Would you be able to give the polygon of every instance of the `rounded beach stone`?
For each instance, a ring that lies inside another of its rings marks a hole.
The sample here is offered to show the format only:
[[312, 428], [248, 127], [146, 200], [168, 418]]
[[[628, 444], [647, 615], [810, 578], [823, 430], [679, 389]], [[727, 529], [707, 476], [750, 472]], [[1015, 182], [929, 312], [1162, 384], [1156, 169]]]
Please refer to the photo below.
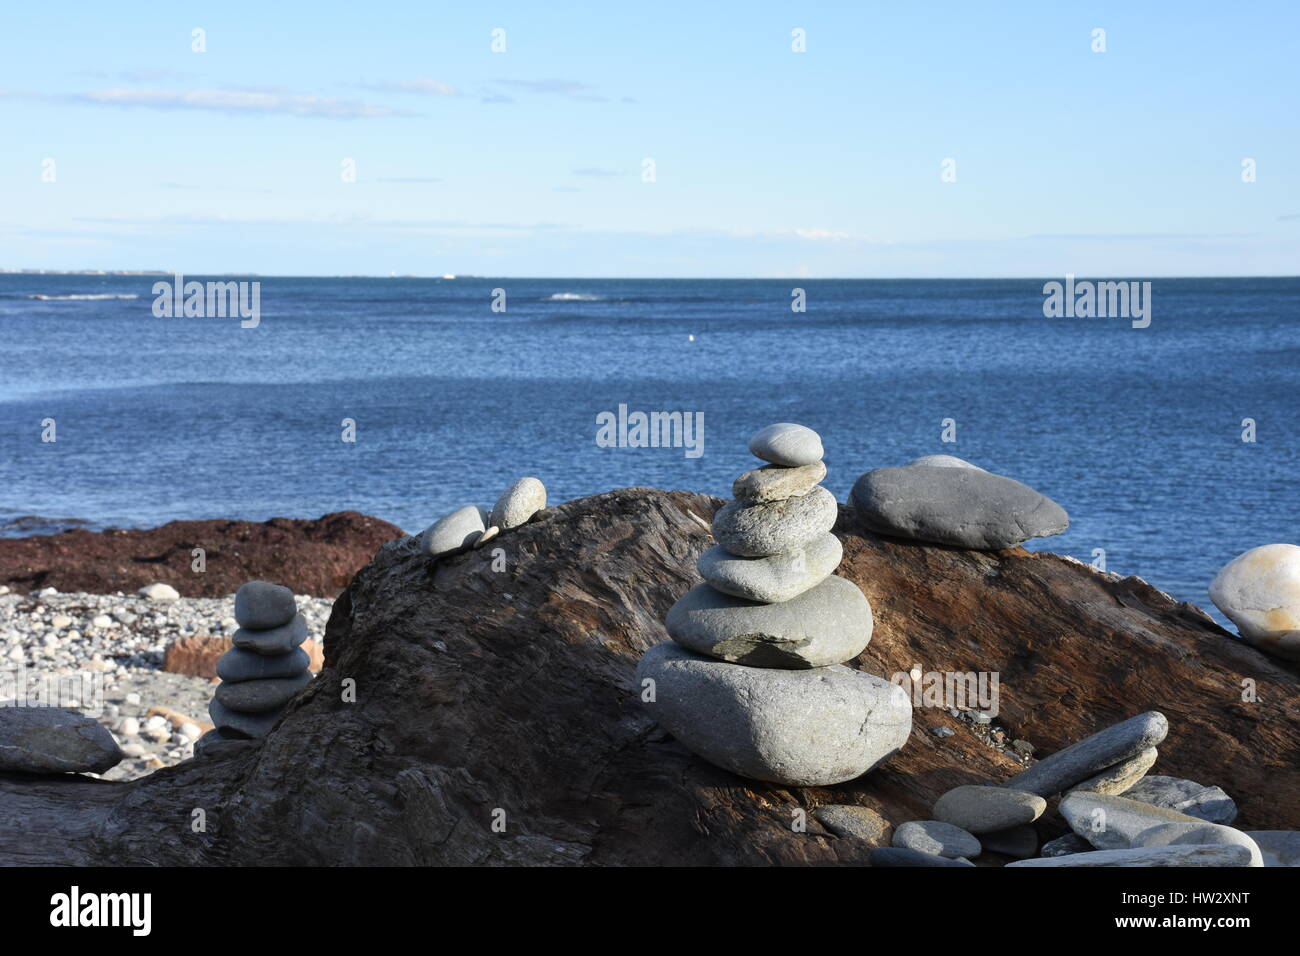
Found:
[[729, 502], [716, 513], [712, 525], [715, 538], [726, 551], [741, 557], [764, 557], [802, 549], [832, 529], [838, 516], [838, 505], [833, 494], [819, 486], [806, 495], [755, 505], [748, 505], [738, 501]]
[[235, 619], [241, 627], [257, 630], [265, 630], [282, 626], [290, 622], [297, 612], [294, 594], [290, 588], [263, 581], [249, 581], [239, 588], [235, 596], [234, 609]]
[[1236, 804], [1224, 790], [1217, 786], [1205, 786], [1193, 781], [1166, 776], [1150, 775], [1143, 778], [1123, 794], [1126, 798], [1182, 813], [1214, 823], [1227, 825], [1233, 823], [1239, 813]]
[[977, 550], [992, 550], [1013, 547], [1028, 539], [1059, 534], [1068, 528], [1068, 515], [1057, 503], [1018, 481], [976, 468], [913, 466], [875, 469], [862, 475], [852, 489], [851, 500], [866, 526], [872, 531], [886, 535]]
[[1268, 831], [1244, 831], [1257, 845], [1262, 854], [1264, 867], [1300, 867], [1300, 831], [1266, 830]]
[[676, 643], [698, 654], [757, 668], [807, 669], [842, 663], [856, 657], [869, 643], [874, 623], [870, 604], [858, 586], [844, 578], [831, 576], [815, 587], [786, 602], [773, 604], [758, 603], [724, 594], [708, 584], [697, 585], [676, 602], [665, 617], [666, 630]]
[[476, 540], [486, 531], [489, 513], [479, 506], [466, 506], [451, 513], [430, 526], [421, 536], [421, 552], [432, 558], [452, 555], [470, 549]]
[[488, 527], [495, 526], [505, 530], [519, 526], [525, 523], [537, 512], [545, 508], [547, 503], [546, 489], [541, 481], [534, 477], [525, 477], [518, 480], [499, 497], [486, 522]]
[[938, 867], [942, 866], [973, 867], [973, 863], [965, 859], [954, 859], [901, 847], [879, 847], [872, 850], [868, 857], [869, 865], [876, 868], [917, 867]]
[[856, 805], [825, 805], [817, 808], [814, 812], [815, 819], [838, 837], [863, 839], [873, 842], [879, 842], [889, 830], [890, 824], [877, 812], [869, 808]]
[[1015, 859], [1025, 859], [1035, 856], [1039, 849], [1039, 836], [1034, 826], [1026, 824], [1004, 830], [985, 833], [978, 836], [984, 851], [996, 853]]
[[308, 669], [310, 664], [310, 655], [300, 646], [286, 654], [267, 656], [233, 646], [218, 659], [216, 670], [217, 676], [224, 682], [231, 684], [248, 681], [292, 677]]
[[913, 466], [966, 468], [982, 471], [985, 470], [963, 459], [954, 456], [942, 454], [936, 454], [919, 457], [908, 463]]
[[1251, 549], [1229, 562], [1215, 577], [1209, 588], [1210, 597], [1223, 614], [1235, 624], [1245, 640], [1268, 654], [1289, 660], [1300, 660], [1300, 547], [1290, 544], [1270, 544]]
[[125, 757], [112, 734], [94, 719], [71, 709], [58, 707], [0, 706], [0, 771], [14, 771], [30, 773], [88, 772], [103, 773], [116, 765]]
[[1264, 864], [1260, 849], [1256, 842], [1245, 833], [1230, 827], [1201, 821], [1191, 822], [1176, 822], [1157, 825], [1141, 832], [1132, 840], [1131, 847], [1152, 847], [1178, 845], [1233, 845], [1246, 847], [1251, 853], [1249, 866], [1261, 868]]
[[1193, 823], [1200, 824], [1206, 822], [1190, 816], [1122, 797], [1081, 791], [1075, 791], [1062, 798], [1058, 808], [1060, 814], [1075, 833], [1087, 840], [1099, 850], [1130, 848], [1139, 834], [1155, 826], [1167, 823]]
[[233, 646], [268, 656], [288, 654], [308, 637], [308, 628], [305, 620], [301, 614], [296, 614], [289, 623], [276, 628], [265, 630], [252, 630], [244, 628], [237, 629], [232, 638]]
[[965, 785], [947, 791], [935, 803], [933, 813], [936, 819], [953, 825], [974, 834], [999, 831], [1034, 822], [1046, 809], [1047, 801], [1037, 794], [996, 786]]
[[842, 559], [843, 549], [839, 540], [833, 533], [826, 533], [799, 550], [765, 557], [746, 558], [733, 555], [718, 545], [703, 552], [696, 563], [701, 576], [716, 589], [732, 596], [765, 603], [777, 603], [790, 600], [816, 586], [830, 576]]
[[489, 527], [480, 535], [474, 541], [473, 548], [477, 549], [483, 546], [498, 535], [501, 529], [498, 526], [494, 525]]
[[1249, 867], [1251, 857], [1248, 848], [1234, 845], [1194, 845], [1187, 846], [1139, 847], [1079, 853], [1015, 861], [1006, 865], [1012, 867]]
[[892, 846], [950, 858], [979, 856], [982, 848], [978, 839], [963, 829], [941, 821], [911, 821], [901, 825], [895, 829], [892, 840]]
[[173, 586], [163, 583], [154, 583], [139, 589], [137, 593], [141, 596], [152, 601], [170, 601], [179, 599], [180, 595]]
[[808, 465], [794, 467], [770, 465], [746, 472], [734, 480], [732, 488], [734, 498], [747, 504], [759, 504], [807, 494], [825, 478], [827, 471], [824, 462], [818, 461]]
[[208, 711], [214, 725], [225, 737], [261, 738], [270, 732], [284, 711], [283, 707], [274, 711], [263, 713], [247, 713], [231, 710], [214, 697], [208, 706]]
[[820, 436], [810, 428], [792, 423], [778, 423], [765, 427], [753, 435], [748, 444], [749, 451], [758, 458], [779, 465], [791, 467], [809, 465], [822, 459], [824, 452]]
[[246, 713], [262, 713], [279, 709], [312, 680], [312, 675], [305, 671], [294, 677], [253, 680], [236, 683], [221, 683], [215, 691], [215, 698], [230, 710]]
[[789, 786], [819, 786], [843, 782], [861, 776], [894, 754], [906, 741], [911, 731], [912, 711], [910, 699], [900, 687], [881, 678], [840, 665], [797, 671], [739, 666], [696, 655], [669, 641], [650, 648], [636, 670], [637, 687], [653, 691], [653, 700], [646, 700], [647, 712], [681, 744], [705, 760], [741, 776]]

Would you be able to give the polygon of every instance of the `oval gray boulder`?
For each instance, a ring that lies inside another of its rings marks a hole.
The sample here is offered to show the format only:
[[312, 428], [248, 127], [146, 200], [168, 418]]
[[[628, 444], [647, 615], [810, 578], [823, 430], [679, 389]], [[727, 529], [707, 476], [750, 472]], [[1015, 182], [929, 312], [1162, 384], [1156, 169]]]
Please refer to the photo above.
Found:
[[978, 839], [963, 829], [941, 821], [909, 821], [896, 828], [892, 838], [892, 846], [955, 859], [980, 855], [982, 848]]
[[832, 529], [838, 516], [838, 505], [833, 494], [819, 486], [806, 495], [784, 499], [764, 504], [748, 505], [738, 501], [729, 502], [716, 513], [712, 526], [715, 538], [724, 549], [734, 555], [745, 557], [764, 557], [802, 549]]
[[264, 630], [281, 626], [288, 623], [297, 612], [294, 594], [290, 588], [263, 581], [249, 581], [239, 588], [235, 595], [234, 608], [235, 619], [241, 627], [257, 630]]
[[868, 600], [855, 583], [833, 575], [815, 587], [784, 603], [768, 604], [754, 602], [724, 594], [706, 583], [695, 587], [675, 603], [664, 620], [669, 634], [676, 643], [696, 653], [756, 668], [808, 669], [843, 663], [856, 657], [869, 643], [873, 627], [873, 616]]
[[489, 512], [478, 506], [467, 506], [452, 512], [429, 527], [421, 536], [421, 552], [432, 558], [454, 555], [470, 549], [474, 543], [488, 528]]
[[245, 713], [232, 710], [214, 697], [209, 703], [208, 711], [215, 727], [227, 737], [246, 738], [260, 738], [269, 733], [284, 712], [284, 707], [265, 713]]
[[816, 586], [830, 576], [842, 559], [843, 550], [839, 539], [831, 532], [814, 539], [805, 549], [759, 558], [746, 558], [733, 555], [718, 545], [702, 553], [696, 564], [701, 576], [716, 589], [732, 596], [765, 603], [776, 603], [788, 601]]
[[819, 461], [808, 465], [795, 467], [769, 465], [744, 473], [733, 482], [732, 490], [734, 498], [747, 504], [759, 504], [807, 494], [827, 475], [825, 463]]
[[1260, 849], [1254, 840], [1242, 831], [1226, 826], [1205, 822], [1173, 822], [1155, 826], [1140, 832], [1132, 842], [1132, 847], [1152, 847], [1178, 845], [1233, 845], [1246, 847], [1251, 853], [1250, 867], [1262, 867], [1264, 863]]
[[824, 452], [820, 436], [813, 430], [805, 426], [792, 423], [777, 423], [764, 428], [752, 436], [748, 444], [749, 451], [758, 458], [782, 466], [795, 467], [812, 464], [822, 459]]
[[313, 680], [311, 673], [305, 671], [293, 677], [256, 680], [234, 683], [222, 683], [216, 689], [214, 697], [231, 710], [247, 713], [264, 713], [281, 708], [299, 691]]
[[124, 757], [111, 733], [91, 717], [66, 708], [52, 707], [0, 706], [0, 771], [16, 771], [28, 773], [103, 772], [118, 764]]
[[541, 481], [534, 477], [525, 477], [516, 481], [500, 496], [486, 521], [487, 527], [497, 527], [502, 530], [507, 530], [524, 524], [537, 512], [545, 508], [547, 501], [546, 489]]
[[233, 646], [219, 658], [217, 664], [217, 676], [224, 682], [231, 684], [245, 681], [291, 677], [309, 668], [310, 656], [301, 647], [297, 647], [287, 654], [267, 656]]
[[1020, 825], [1032, 823], [1046, 810], [1047, 803], [1043, 797], [1029, 792], [993, 786], [965, 785], [947, 791], [935, 803], [933, 813], [936, 819], [953, 825], [974, 834], [1006, 830]]
[[669, 641], [650, 648], [635, 671], [638, 688], [645, 694], [647, 680], [653, 681], [654, 700], [644, 705], [660, 726], [699, 757], [741, 776], [788, 786], [819, 786], [843, 782], [863, 775], [901, 749], [910, 734], [912, 717], [911, 701], [900, 686], [842, 665], [798, 671], [739, 666], [696, 655]]
[[309, 634], [306, 622], [301, 614], [296, 614], [288, 624], [267, 630], [252, 630], [245, 628], [237, 629], [231, 639], [235, 647], [268, 656], [289, 654], [292, 650], [302, 644]]

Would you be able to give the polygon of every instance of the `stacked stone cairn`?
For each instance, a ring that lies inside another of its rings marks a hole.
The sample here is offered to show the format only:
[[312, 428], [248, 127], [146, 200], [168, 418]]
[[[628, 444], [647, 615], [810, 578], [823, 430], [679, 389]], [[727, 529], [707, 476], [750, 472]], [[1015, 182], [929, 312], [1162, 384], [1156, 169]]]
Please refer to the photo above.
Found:
[[309, 669], [310, 657], [300, 646], [309, 635], [305, 619], [298, 613], [293, 593], [289, 588], [263, 581], [250, 581], [242, 586], [235, 595], [235, 619], [240, 626], [233, 636], [233, 647], [218, 660], [217, 674], [221, 681], [209, 706], [209, 713], [216, 728], [199, 741], [206, 746], [218, 740], [261, 738], [269, 732], [287, 708], [290, 700], [313, 679]]
[[644, 701], [660, 726], [698, 756], [737, 775], [789, 786], [828, 785], [856, 778], [892, 755], [906, 742], [911, 730], [911, 703], [901, 687], [846, 665], [867, 647], [874, 623], [869, 602], [854, 583], [833, 574], [842, 557], [842, 546], [831, 530], [839, 513], [835, 497], [819, 485], [826, 473], [820, 436], [804, 426], [782, 422], [759, 431], [749, 442], [749, 451], [768, 464], [739, 476], [732, 487], [736, 499], [719, 509], [711, 526], [718, 545], [701, 554], [697, 566], [705, 582], [689, 591], [670, 609], [665, 622], [671, 640], [649, 649], [636, 674]]

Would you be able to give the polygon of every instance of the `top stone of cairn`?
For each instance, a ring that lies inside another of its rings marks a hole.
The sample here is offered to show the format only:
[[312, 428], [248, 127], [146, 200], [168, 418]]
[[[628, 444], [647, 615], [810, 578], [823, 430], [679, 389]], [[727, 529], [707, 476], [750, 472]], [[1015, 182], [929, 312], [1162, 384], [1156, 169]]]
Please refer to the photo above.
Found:
[[235, 596], [235, 619], [242, 628], [250, 630], [267, 630], [280, 627], [290, 622], [297, 613], [294, 595], [290, 588], [268, 582], [255, 580], [246, 583], [240, 587]]
[[786, 467], [796, 467], [813, 464], [821, 460], [824, 453], [820, 436], [810, 428], [792, 423], [777, 423], [763, 428], [752, 437], [748, 444], [749, 451], [762, 460]]

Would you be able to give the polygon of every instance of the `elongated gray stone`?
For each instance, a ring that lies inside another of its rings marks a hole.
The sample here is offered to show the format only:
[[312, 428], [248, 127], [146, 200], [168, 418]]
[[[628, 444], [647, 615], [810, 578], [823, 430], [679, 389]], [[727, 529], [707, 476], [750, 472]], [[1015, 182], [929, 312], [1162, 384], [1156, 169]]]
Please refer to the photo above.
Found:
[[289, 623], [280, 627], [260, 631], [243, 628], [238, 629], [231, 638], [235, 647], [268, 656], [289, 654], [292, 650], [302, 644], [309, 634], [306, 622], [301, 614], [296, 614]]
[[869, 808], [856, 805], [825, 805], [817, 808], [814, 812], [815, 818], [827, 829], [839, 837], [862, 839], [875, 842], [881, 840], [889, 828], [889, 823], [877, 812]]
[[993, 852], [1016, 859], [1024, 859], [1032, 857], [1039, 851], [1039, 837], [1036, 828], [1029, 823], [1004, 830], [981, 834], [979, 838], [985, 852]]
[[290, 588], [263, 581], [249, 581], [240, 587], [235, 595], [234, 613], [237, 623], [242, 627], [254, 630], [265, 630], [282, 626], [290, 622], [297, 612], [294, 594]]
[[488, 528], [495, 526], [504, 531], [524, 524], [537, 512], [545, 508], [547, 503], [546, 489], [541, 481], [534, 477], [525, 477], [516, 481], [500, 496], [485, 523]]
[[718, 543], [731, 554], [743, 557], [763, 557], [806, 548], [811, 543], [831, 530], [838, 516], [838, 505], [833, 495], [820, 485], [806, 495], [750, 506], [736, 500], [726, 504], [715, 515], [711, 528]]
[[300, 690], [312, 681], [312, 675], [305, 670], [295, 677], [254, 680], [236, 683], [222, 683], [216, 688], [215, 697], [227, 708], [245, 713], [263, 713], [281, 709]]
[[849, 580], [832, 575], [814, 588], [786, 602], [775, 604], [762, 604], [726, 595], [705, 584], [696, 586], [675, 603], [664, 620], [667, 631], [676, 643], [696, 653], [752, 667], [795, 669], [814, 668], [843, 663], [856, 657], [869, 643], [874, 623], [869, 603], [859, 588]]
[[851, 501], [868, 529], [881, 534], [970, 549], [989, 550], [1013, 547], [1028, 539], [1059, 534], [1068, 528], [1068, 517], [1064, 509], [1050, 499], [1020, 482], [976, 468], [911, 465], [902, 467], [873, 469], [859, 477], [851, 492]]
[[820, 436], [812, 429], [794, 423], [777, 423], [764, 428], [752, 436], [748, 444], [749, 451], [758, 458], [778, 465], [794, 467], [812, 464], [822, 459], [824, 453]]
[[974, 867], [973, 863], [965, 859], [954, 859], [901, 847], [879, 847], [872, 850], [868, 858], [870, 866], [880, 868], [923, 867]]
[[716, 589], [739, 598], [766, 603], [778, 603], [790, 600], [816, 586], [830, 576], [842, 559], [842, 545], [834, 534], [828, 533], [818, 537], [801, 550], [759, 558], [737, 557], [718, 545], [703, 552], [696, 563], [701, 576]]
[[284, 706], [274, 711], [263, 713], [247, 713], [231, 710], [214, 697], [209, 703], [208, 712], [217, 730], [227, 737], [261, 738], [270, 732], [284, 711]]
[[950, 858], [957, 858], [978, 856], [982, 850], [980, 842], [975, 836], [960, 828], [941, 821], [908, 821], [895, 829], [892, 839], [892, 846]]
[[219, 658], [217, 664], [217, 676], [224, 682], [233, 684], [245, 681], [291, 677], [308, 669], [311, 657], [300, 647], [295, 648], [287, 654], [267, 656], [233, 646]]
[[1045, 811], [1047, 804], [1045, 798], [1029, 792], [993, 786], [963, 785], [948, 791], [937, 800], [932, 811], [936, 818], [975, 834], [1005, 830], [1020, 825], [1032, 823]]
[[859, 777], [893, 755], [906, 742], [911, 730], [911, 702], [903, 689], [881, 678], [840, 665], [797, 671], [740, 666], [696, 655], [669, 641], [650, 648], [636, 670], [636, 682], [643, 695], [652, 690], [654, 700], [646, 700], [647, 711], [659, 725], [695, 754], [740, 776], [793, 786], [830, 785]]
[[1219, 844], [1245, 846], [1251, 853], [1250, 866], [1260, 867], [1264, 865], [1261, 852], [1256, 842], [1243, 832], [1227, 826], [1200, 821], [1186, 823], [1173, 822], [1157, 825], [1141, 832], [1132, 841], [1132, 847], [1151, 847], [1177, 845], [1198, 845]]
[[1075, 790], [1115, 795], [1123, 794], [1138, 782], [1154, 764], [1158, 757], [1158, 749], [1152, 747], [1085, 780], [1069, 788], [1071, 793]]
[[770, 465], [744, 473], [733, 482], [732, 490], [734, 498], [747, 504], [758, 504], [805, 495], [823, 480], [827, 472], [824, 462], [818, 461], [808, 465], [793, 467]]
[[1087, 852], [1092, 852], [1094, 849], [1088, 841], [1074, 833], [1070, 832], [1044, 843], [1040, 852], [1041, 856], [1047, 858]]
[[1300, 831], [1266, 830], [1244, 831], [1256, 844], [1261, 851], [1264, 867], [1300, 867]]
[[429, 527], [421, 536], [421, 552], [432, 558], [454, 555], [470, 549], [474, 543], [487, 529], [490, 516], [488, 511], [478, 506], [466, 506], [450, 513]]
[[0, 771], [14, 771], [28, 773], [103, 773], [119, 763], [125, 757], [111, 733], [94, 719], [71, 709], [56, 707], [0, 706]]
[[1152, 775], [1145, 777], [1124, 793], [1127, 798], [1179, 812], [1211, 822], [1227, 825], [1233, 823], [1238, 813], [1237, 806], [1230, 796], [1218, 786], [1204, 786], [1193, 781], [1166, 776]]
[[1046, 797], [1060, 792], [1140, 753], [1159, 744], [1167, 736], [1168, 724], [1164, 715], [1156, 711], [1150, 711], [1125, 720], [1048, 756], [1004, 783], [1006, 787], [1030, 792]]
[[1145, 847], [1088, 852], [1052, 857], [1041, 857], [1008, 863], [1007, 867], [1245, 867], [1250, 865], [1250, 852], [1246, 847], [1230, 845], [1182, 846]]
[[1074, 832], [1087, 840], [1098, 849], [1120, 849], [1130, 847], [1141, 832], [1163, 823], [1203, 823], [1204, 821], [1178, 812], [1156, 807], [1120, 796], [1116, 796], [1077, 791], [1064, 796], [1059, 805], [1059, 812]]

